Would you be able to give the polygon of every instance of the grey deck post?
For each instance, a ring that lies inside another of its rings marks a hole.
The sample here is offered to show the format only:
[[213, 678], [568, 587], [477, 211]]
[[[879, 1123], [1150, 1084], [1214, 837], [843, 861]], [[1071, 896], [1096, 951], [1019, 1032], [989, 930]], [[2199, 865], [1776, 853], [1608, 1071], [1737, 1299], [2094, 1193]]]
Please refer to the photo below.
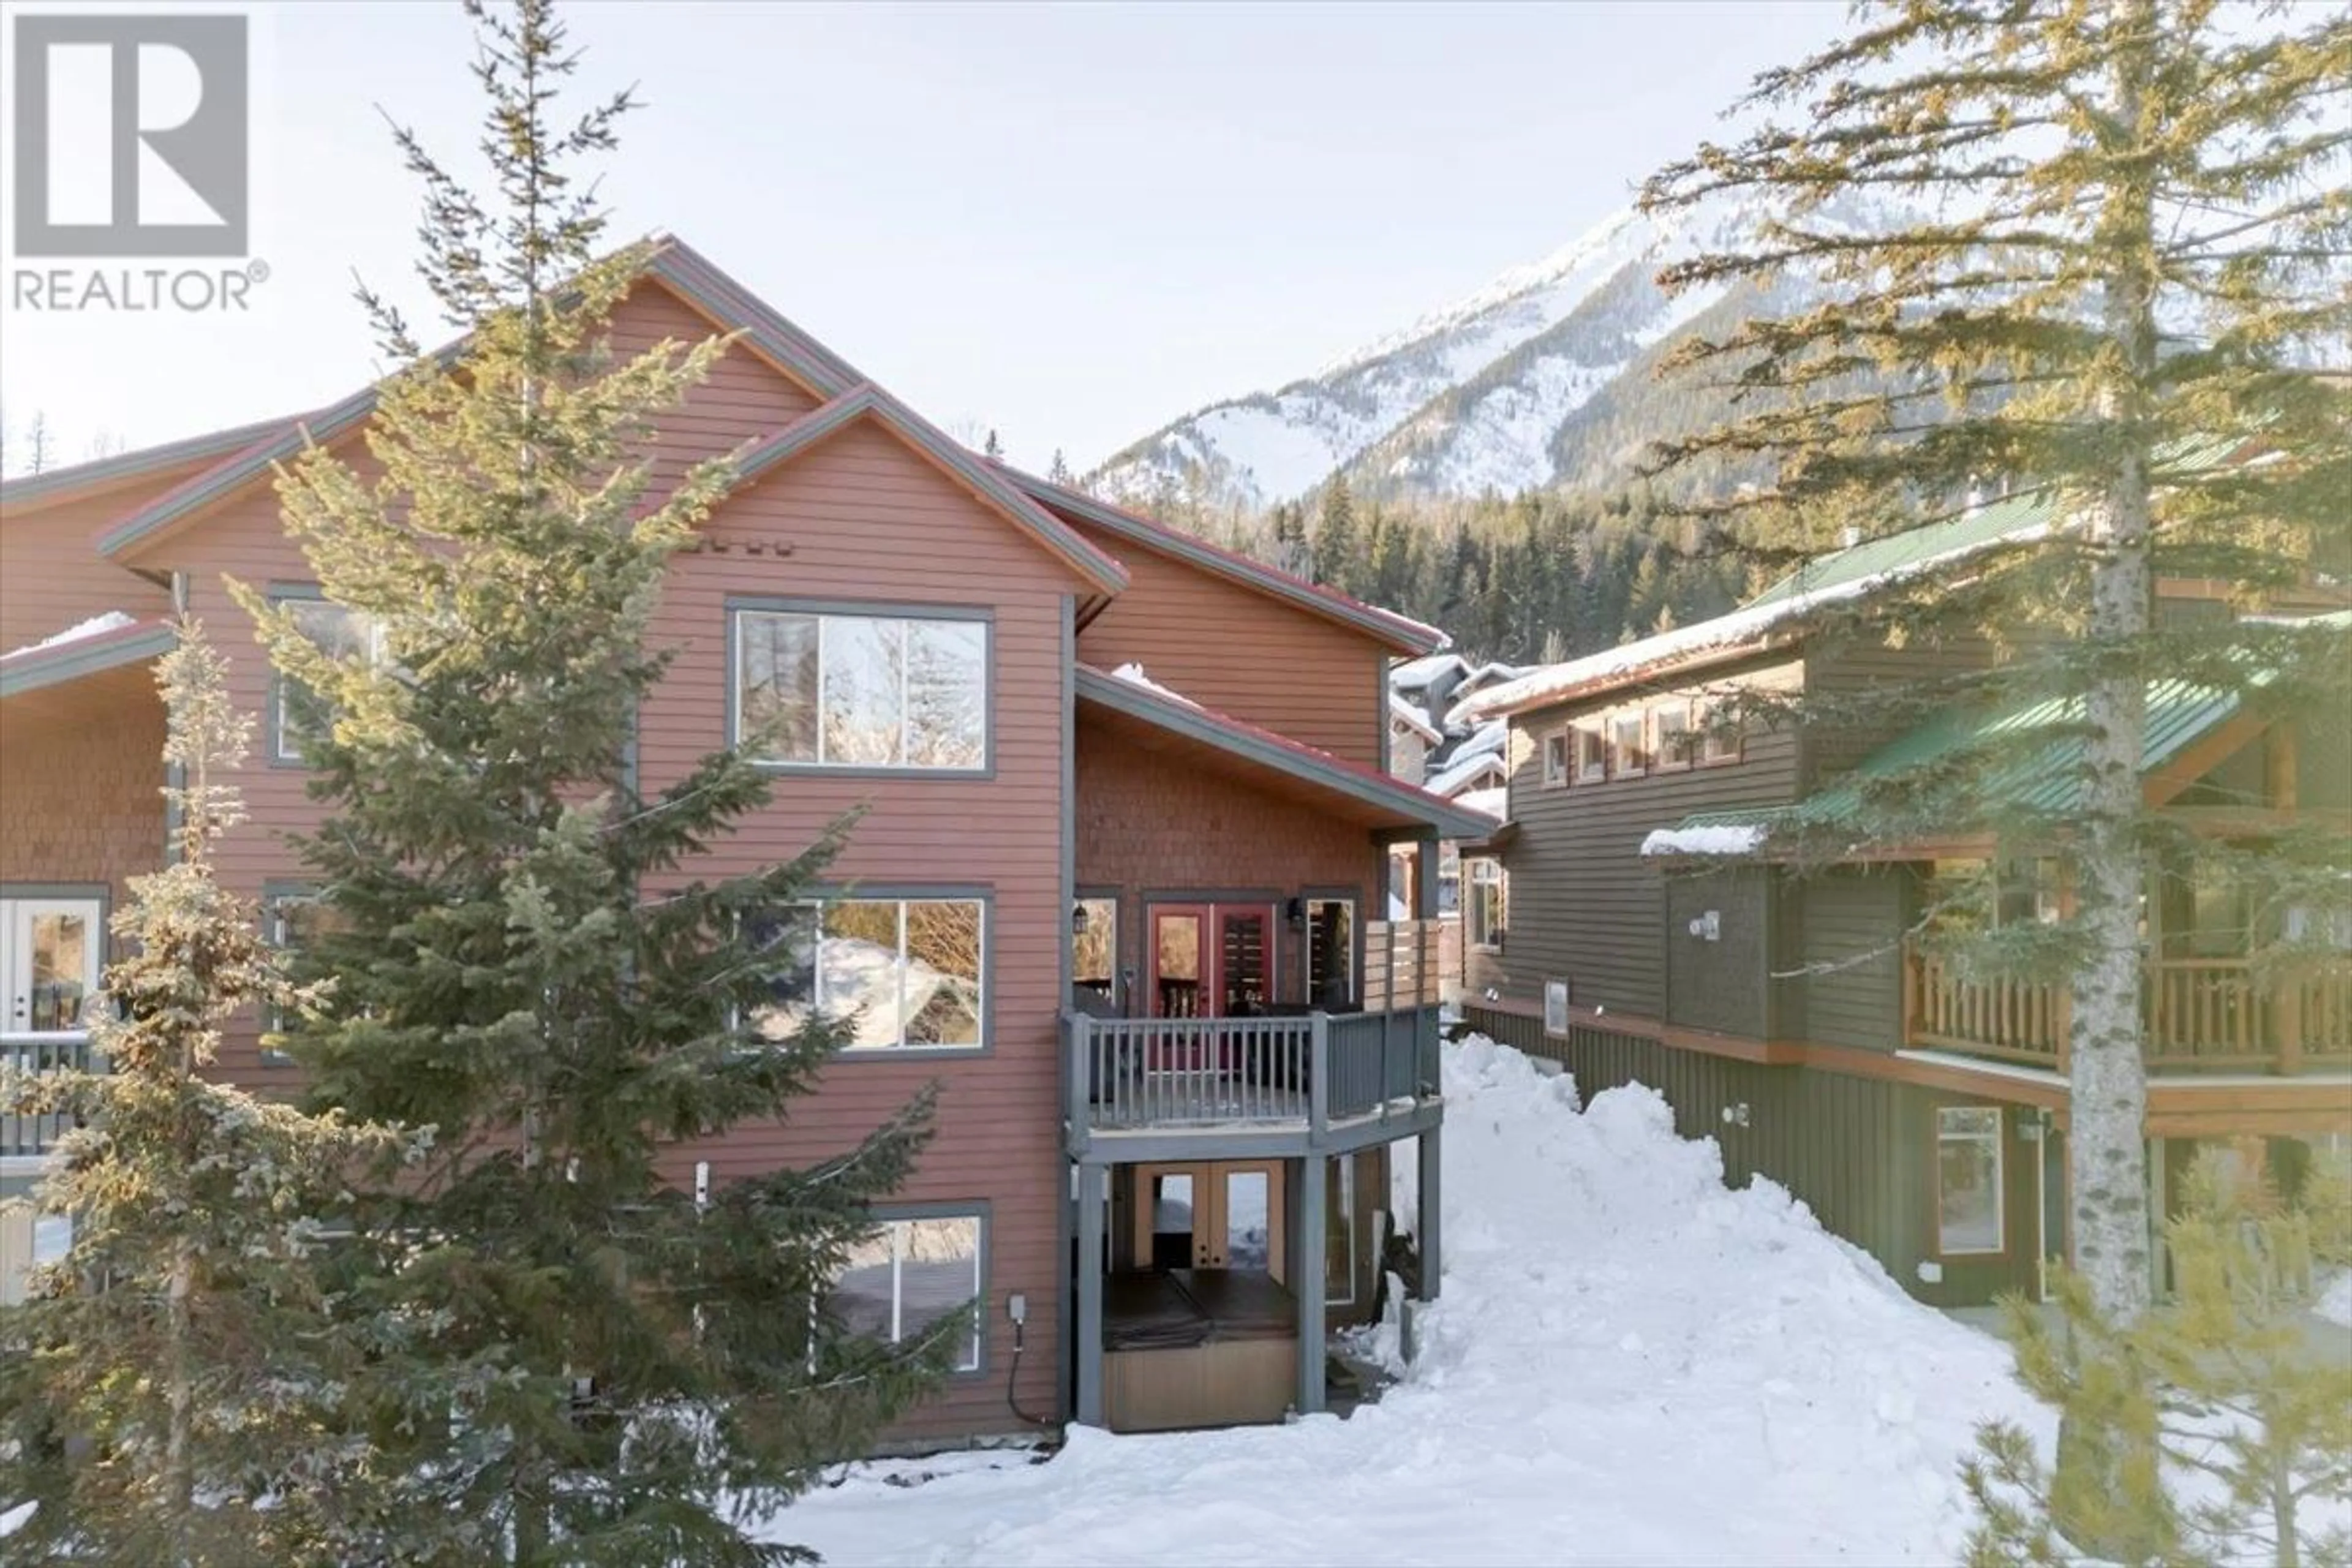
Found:
[[1417, 1136], [1418, 1179], [1416, 1238], [1419, 1251], [1420, 1280], [1418, 1299], [1425, 1301], [1438, 1299], [1442, 1273], [1441, 1212], [1442, 1127], [1433, 1125]]
[[1290, 1286], [1297, 1303], [1298, 1354], [1297, 1409], [1302, 1415], [1325, 1410], [1327, 1195], [1326, 1156], [1318, 1153], [1290, 1163], [1299, 1173]]
[[1331, 1064], [1328, 1014], [1318, 1008], [1310, 1014], [1308, 1082], [1308, 1147], [1319, 1149], [1328, 1133], [1328, 1101]]
[[1106, 1166], [1083, 1163], [1077, 1166], [1079, 1205], [1077, 1226], [1077, 1342], [1076, 1419], [1080, 1424], [1099, 1426], [1104, 1425], [1103, 1393], [1104, 1250], [1107, 1219]]

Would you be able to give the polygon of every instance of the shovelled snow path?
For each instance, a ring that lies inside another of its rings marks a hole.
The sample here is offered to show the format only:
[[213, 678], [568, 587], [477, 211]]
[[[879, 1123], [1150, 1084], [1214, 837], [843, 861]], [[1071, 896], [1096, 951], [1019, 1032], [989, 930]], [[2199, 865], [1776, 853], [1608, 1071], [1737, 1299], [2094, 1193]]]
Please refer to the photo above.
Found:
[[1969, 1524], [1956, 1470], [1981, 1419], [2010, 1415], [2047, 1438], [2048, 1418], [2012, 1381], [2003, 1346], [1909, 1300], [1866, 1255], [1831, 1236], [1776, 1185], [1726, 1191], [1714, 1142], [1678, 1140], [1664, 1100], [1643, 1088], [1605, 1091], [1581, 1111], [1570, 1080], [1542, 1074], [1520, 1053], [1477, 1037], [1447, 1048], [1444, 1296], [1423, 1317], [1419, 1358], [1374, 1406], [1280, 1426], [1136, 1437], [1081, 1429], [1050, 1463], [1003, 1453], [859, 1467], [777, 1518], [774, 1535], [817, 1548], [832, 1564], [1889, 1564], [1955, 1561]]

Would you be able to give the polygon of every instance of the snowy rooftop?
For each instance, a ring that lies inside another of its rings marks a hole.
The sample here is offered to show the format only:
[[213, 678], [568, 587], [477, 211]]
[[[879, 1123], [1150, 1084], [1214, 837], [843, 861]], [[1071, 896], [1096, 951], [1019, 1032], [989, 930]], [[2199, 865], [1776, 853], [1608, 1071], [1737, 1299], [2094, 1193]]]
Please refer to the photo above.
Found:
[[37, 642], [8, 651], [1, 658], [13, 658], [56, 648], [65, 645], [103, 636], [136, 624], [136, 617], [123, 612], [109, 611], [76, 624]]

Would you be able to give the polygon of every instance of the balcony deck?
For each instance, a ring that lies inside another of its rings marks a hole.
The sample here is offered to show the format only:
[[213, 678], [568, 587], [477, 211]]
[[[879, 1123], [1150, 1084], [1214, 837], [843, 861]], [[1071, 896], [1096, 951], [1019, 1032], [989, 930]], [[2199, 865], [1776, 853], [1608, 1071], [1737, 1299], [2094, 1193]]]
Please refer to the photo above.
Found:
[[[0, 1034], [0, 1080], [14, 1074], [31, 1075], [46, 1071], [87, 1069], [91, 1059], [88, 1036], [81, 1034]], [[0, 1106], [0, 1160], [45, 1159], [70, 1123], [59, 1116], [21, 1114]]]
[[[2147, 964], [2143, 990], [2147, 1062], [2151, 1074], [2257, 1073], [2284, 1076], [2352, 1071], [2352, 965], [2261, 972], [2245, 958], [2158, 959]], [[2062, 985], [2011, 979], [1967, 979], [1934, 957], [1906, 944], [1904, 977], [1904, 1035], [1907, 1046], [1952, 1051], [2067, 1072], [2070, 998]]]

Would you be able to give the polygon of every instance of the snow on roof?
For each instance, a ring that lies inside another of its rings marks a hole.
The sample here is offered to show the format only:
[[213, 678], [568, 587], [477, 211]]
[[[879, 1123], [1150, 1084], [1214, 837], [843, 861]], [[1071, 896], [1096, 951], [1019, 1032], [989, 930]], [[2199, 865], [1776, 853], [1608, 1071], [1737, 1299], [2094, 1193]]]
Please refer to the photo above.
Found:
[[1116, 667], [1110, 673], [1113, 678], [1191, 707], [1199, 708], [1200, 704], [1174, 690], [1152, 680], [1149, 678], [1140, 663], [1131, 662]]
[[1507, 786], [1497, 786], [1465, 792], [1454, 797], [1457, 804], [1468, 809], [1478, 811], [1500, 819], [1506, 817], [1507, 807]]
[[1439, 652], [1408, 661], [1396, 667], [1390, 672], [1390, 685], [1399, 690], [1423, 689], [1449, 668], [1467, 669], [1467, 663], [1460, 655], [1449, 652]]
[[1389, 696], [1389, 709], [1391, 721], [1404, 723], [1425, 736], [1433, 742], [1443, 739], [1442, 732], [1430, 723], [1425, 714], [1416, 706], [1392, 692]]
[[1712, 856], [1743, 855], [1754, 851], [1766, 837], [1763, 826], [1748, 825], [1710, 825], [1655, 829], [1646, 836], [1639, 849], [1643, 857], [1678, 855]]
[[1760, 642], [1775, 630], [1817, 609], [1855, 599], [1978, 553], [1995, 542], [2026, 542], [2048, 532], [2047, 520], [1866, 574], [1749, 606], [1589, 656], [1544, 668], [1471, 697], [1456, 711], [1465, 717], [1481, 717], [1525, 709], [1617, 683], [1641, 671], [1716, 651], [1732, 649]]
[[1424, 780], [1423, 787], [1432, 793], [1462, 802], [1467, 796], [1458, 792], [1471, 781], [1487, 773], [1502, 774], [1505, 769], [1500, 756], [1491, 752], [1482, 752], [1450, 762]]
[[121, 611], [109, 611], [80, 622], [39, 641], [11, 650], [0, 658], [12, 658], [57, 647], [66, 644], [98, 637], [135, 625], [136, 617]]

